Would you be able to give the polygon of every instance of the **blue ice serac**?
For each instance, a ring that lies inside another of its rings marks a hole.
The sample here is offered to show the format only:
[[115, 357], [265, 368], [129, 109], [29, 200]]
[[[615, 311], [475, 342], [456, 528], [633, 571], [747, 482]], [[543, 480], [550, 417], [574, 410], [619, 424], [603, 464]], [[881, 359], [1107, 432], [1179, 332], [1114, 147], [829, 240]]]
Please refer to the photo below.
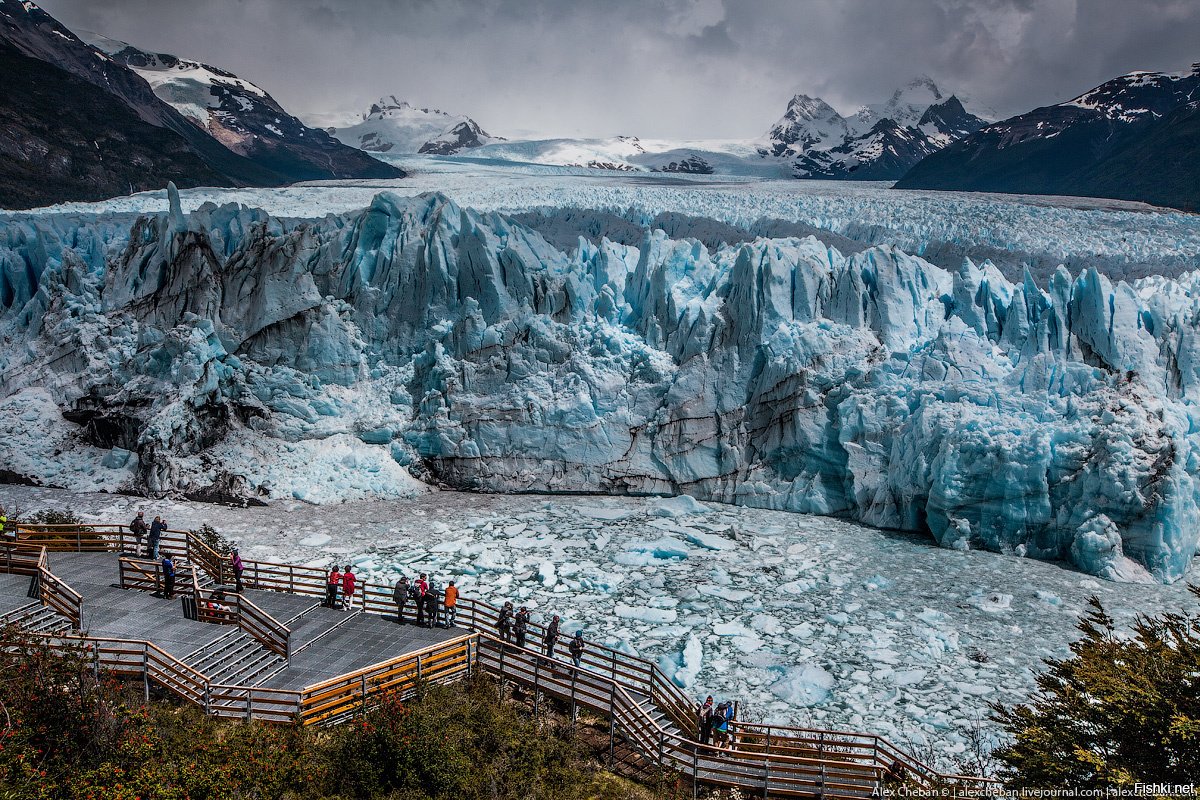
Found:
[[[301, 222], [230, 204], [183, 214], [172, 191], [170, 212], [136, 218], [54, 215], [0, 221], [0, 396], [47, 387], [61, 412], [119, 415], [131, 433], [130, 488], [165, 493], [203, 483], [194, 455], [226, 437], [264, 437], [293, 442], [345, 433], [415, 471], [452, 485], [497, 490], [685, 494], [708, 500], [853, 518], [875, 526], [931, 533], [941, 545], [1068, 561], [1083, 571], [1113, 579], [1177, 581], [1198, 549], [1200, 274], [1113, 283], [1095, 269], [1012, 283], [987, 261], [948, 271], [887, 245], [847, 256], [811, 237], [766, 239], [715, 248], [651, 231], [638, 246], [582, 240], [565, 252], [507, 216], [464, 209], [438, 193], [408, 199], [384, 192], [360, 212]], [[253, 465], [224, 464], [249, 479]], [[670, 557], [649, 547], [646, 559]]]

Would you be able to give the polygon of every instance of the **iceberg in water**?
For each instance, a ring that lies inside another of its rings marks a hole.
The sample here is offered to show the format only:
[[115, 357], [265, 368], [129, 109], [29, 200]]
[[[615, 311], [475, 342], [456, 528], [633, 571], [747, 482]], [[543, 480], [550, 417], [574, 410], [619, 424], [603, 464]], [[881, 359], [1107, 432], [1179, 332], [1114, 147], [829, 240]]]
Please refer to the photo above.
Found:
[[[139, 217], [128, 225], [101, 217], [13, 217], [0, 223], [0, 398], [47, 391], [60, 417], [24, 420], [21, 401], [0, 404], [8, 437], [0, 446], [5, 467], [36, 481], [66, 484], [60, 452], [76, 443], [69, 468], [137, 491], [333, 500], [345, 496], [402, 496], [422, 490], [419, 479], [497, 491], [572, 491], [688, 495], [655, 508], [684, 527], [712, 501], [850, 517], [880, 527], [929, 532], [941, 545], [1068, 561], [1084, 571], [1114, 579], [1174, 581], [1183, 575], [1197, 547], [1200, 275], [1114, 283], [1095, 270], [1012, 283], [987, 261], [948, 271], [888, 245], [846, 255], [812, 238], [759, 239], [714, 249], [655, 230], [636, 246], [583, 239], [566, 251], [502, 214], [472, 212], [435, 193], [407, 199], [384, 192], [360, 212], [300, 222], [233, 205]], [[688, 544], [668, 538], [624, 554], [631, 565], [689, 557]], [[721, 547], [718, 537], [696, 533], [687, 539], [702, 548]]]

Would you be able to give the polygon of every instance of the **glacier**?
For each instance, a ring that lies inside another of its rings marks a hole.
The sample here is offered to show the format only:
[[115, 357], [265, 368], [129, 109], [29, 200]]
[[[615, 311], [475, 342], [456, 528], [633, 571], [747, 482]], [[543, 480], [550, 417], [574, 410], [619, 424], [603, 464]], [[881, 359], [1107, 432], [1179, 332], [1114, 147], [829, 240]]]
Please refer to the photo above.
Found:
[[[945, 269], [888, 244], [846, 254], [811, 237], [764, 238], [713, 248], [651, 229], [637, 245], [582, 239], [565, 251], [505, 214], [471, 210], [436, 192], [409, 198], [383, 191], [363, 210], [301, 220], [227, 203], [186, 212], [172, 190], [169, 210], [132, 219], [16, 214], [0, 221], [0, 415], [8, 432], [0, 448], [5, 468], [27, 481], [200, 497], [294, 498], [321, 503], [351, 498], [413, 496], [429, 484], [490, 491], [690, 495], [701, 500], [851, 518], [876, 527], [927, 532], [944, 546], [1067, 561], [1085, 572], [1116, 580], [1177, 581], [1196, 552], [1198, 532], [1197, 274], [1114, 282], [1094, 269], [1011, 280], [989, 261]], [[664, 535], [628, 558], [659, 561], [684, 541]]]

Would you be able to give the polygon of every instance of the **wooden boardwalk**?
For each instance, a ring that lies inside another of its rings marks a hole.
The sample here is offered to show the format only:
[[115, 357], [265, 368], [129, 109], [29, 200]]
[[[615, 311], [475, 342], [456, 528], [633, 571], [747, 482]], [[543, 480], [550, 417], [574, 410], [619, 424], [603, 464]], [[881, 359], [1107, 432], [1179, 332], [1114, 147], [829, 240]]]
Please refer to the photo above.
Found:
[[[370, 705], [381, 692], [411, 693], [420, 681], [448, 682], [480, 669], [529, 691], [535, 705], [554, 700], [571, 711], [584, 707], [609, 719], [610, 740], [636, 755], [637, 768], [679, 775], [697, 791], [702, 786], [736, 787], [755, 797], [869, 798], [891, 781], [926, 787], [950, 787], [979, 796], [999, 789], [995, 781], [939, 773], [879, 737], [868, 734], [767, 725], [735, 724], [732, 750], [698, 744], [693, 735], [695, 704], [651, 662], [588, 641], [580, 669], [565, 660], [565, 642], [556, 659], [502, 640], [496, 626], [498, 609], [467, 597], [459, 600], [458, 629], [422, 628], [397, 622], [389, 586], [362, 585], [360, 610], [348, 612], [322, 607], [325, 576], [320, 569], [247, 560], [242, 594], [227, 592], [233, 573], [227, 559], [187, 532], [166, 532], [162, 546], [177, 557], [176, 598], [162, 598], [160, 565], [134, 557], [132, 537], [123, 526], [96, 526], [90, 530], [60, 529], [18, 530], [17, 541], [0, 544], [0, 621], [19, 624], [55, 643], [81, 642], [97, 666], [142, 680], [147, 691], [155, 684], [217, 716], [308, 724], [333, 724]], [[542, 627], [531, 624], [530, 641], [541, 642]]]

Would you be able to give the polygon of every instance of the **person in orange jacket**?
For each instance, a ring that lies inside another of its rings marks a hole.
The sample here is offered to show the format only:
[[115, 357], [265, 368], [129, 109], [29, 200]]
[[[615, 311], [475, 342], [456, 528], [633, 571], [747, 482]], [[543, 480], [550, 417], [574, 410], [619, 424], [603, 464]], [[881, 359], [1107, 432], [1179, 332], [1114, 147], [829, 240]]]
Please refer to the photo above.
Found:
[[456, 617], [456, 605], [459, 593], [454, 580], [450, 580], [444, 592], [445, 625], [446, 629], [456, 627], [455, 623]]

